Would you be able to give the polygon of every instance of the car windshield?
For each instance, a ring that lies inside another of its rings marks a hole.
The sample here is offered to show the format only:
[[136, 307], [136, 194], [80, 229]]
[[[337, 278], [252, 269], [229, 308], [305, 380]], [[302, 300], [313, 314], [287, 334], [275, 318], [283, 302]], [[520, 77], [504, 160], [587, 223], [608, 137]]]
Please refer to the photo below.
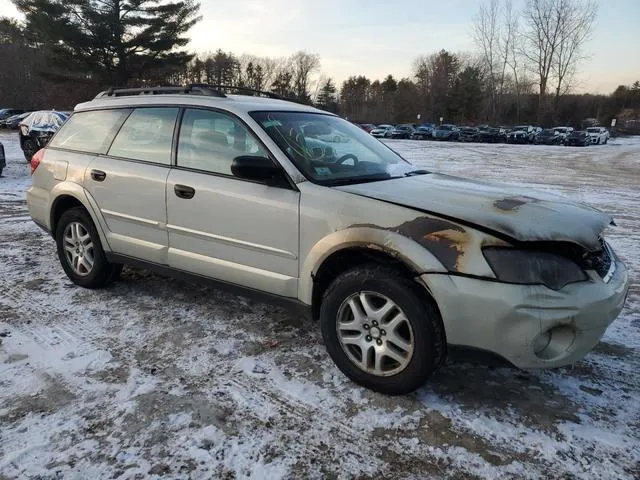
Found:
[[528, 127], [526, 126], [517, 126], [512, 130], [516, 131], [520, 130], [521, 131], [528, 131]]
[[[319, 113], [299, 112], [252, 112], [251, 116], [259, 123], [264, 130], [305, 176], [314, 182], [325, 185], [338, 185], [369, 182], [401, 177], [417, 169], [381, 142], [349, 122], [339, 117]], [[344, 137], [341, 143], [330, 143], [323, 139], [327, 133], [338, 131]]]
[[540, 134], [540, 135], [545, 136], [554, 136], [556, 135], [556, 131], [552, 130], [543, 130]]
[[452, 130], [453, 126], [449, 125], [442, 125], [438, 127], [437, 128], [437, 129], [442, 130]]
[[591, 127], [593, 128], [587, 128], [586, 131], [590, 133], [600, 133], [600, 129], [596, 127]]

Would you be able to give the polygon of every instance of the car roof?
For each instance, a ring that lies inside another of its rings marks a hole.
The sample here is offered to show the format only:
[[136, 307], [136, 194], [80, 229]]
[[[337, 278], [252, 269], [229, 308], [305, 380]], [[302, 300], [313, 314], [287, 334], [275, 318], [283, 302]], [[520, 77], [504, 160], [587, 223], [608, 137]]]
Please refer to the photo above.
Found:
[[310, 106], [284, 100], [245, 95], [227, 95], [223, 97], [200, 95], [176, 94], [139, 94], [123, 96], [104, 96], [76, 105], [74, 111], [120, 107], [159, 106], [173, 105], [188, 106], [202, 106], [225, 109], [237, 114], [241, 114], [253, 111], [289, 111], [331, 114]]

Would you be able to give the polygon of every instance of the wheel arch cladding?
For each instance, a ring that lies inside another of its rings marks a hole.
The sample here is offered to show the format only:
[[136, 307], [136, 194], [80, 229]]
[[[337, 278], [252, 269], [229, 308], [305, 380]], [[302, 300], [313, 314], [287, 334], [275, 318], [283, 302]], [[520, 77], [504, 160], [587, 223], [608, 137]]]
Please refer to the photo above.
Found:
[[60, 219], [64, 212], [72, 208], [79, 207], [83, 208], [88, 211], [88, 210], [82, 202], [74, 196], [69, 194], [64, 194], [59, 196], [53, 201], [50, 214], [50, 222], [52, 234], [54, 235]]
[[387, 252], [373, 248], [364, 246], [353, 246], [338, 250], [329, 255], [322, 263], [313, 275], [312, 310], [314, 320], [319, 318], [320, 306], [324, 294], [332, 281], [344, 272], [361, 265], [374, 264], [384, 265], [400, 272], [407, 278], [414, 278], [420, 273], [414, 270], [396, 257]]

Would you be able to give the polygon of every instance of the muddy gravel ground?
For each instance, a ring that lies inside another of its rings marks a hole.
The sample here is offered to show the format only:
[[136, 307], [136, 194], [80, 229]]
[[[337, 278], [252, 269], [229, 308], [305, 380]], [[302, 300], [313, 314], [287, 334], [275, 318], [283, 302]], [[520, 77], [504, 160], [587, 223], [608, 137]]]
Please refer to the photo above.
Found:
[[572, 367], [542, 372], [524, 372], [505, 366], [449, 360], [424, 389], [397, 399], [372, 393], [348, 381], [326, 356], [317, 324], [277, 308], [213, 289], [126, 267], [121, 281], [102, 291], [89, 291], [71, 285], [58, 263], [53, 240], [31, 222], [24, 200], [30, 176], [13, 133], [0, 135], [7, 150], [8, 164], [0, 185], [0, 479], [119, 478], [564, 478], [640, 479], [640, 140], [616, 139], [607, 145], [583, 148], [390, 141], [389, 145], [424, 168], [470, 177], [528, 185], [560, 193], [613, 213], [619, 226], [608, 229], [608, 239], [629, 266], [632, 284], [626, 308], [593, 352]]

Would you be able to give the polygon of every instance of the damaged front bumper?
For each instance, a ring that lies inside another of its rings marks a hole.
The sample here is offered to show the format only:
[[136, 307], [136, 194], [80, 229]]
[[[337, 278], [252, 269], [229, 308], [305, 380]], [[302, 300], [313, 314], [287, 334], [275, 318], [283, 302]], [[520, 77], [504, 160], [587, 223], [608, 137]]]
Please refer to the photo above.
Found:
[[424, 274], [420, 277], [437, 301], [443, 320], [449, 344], [475, 348], [493, 352], [520, 368], [549, 368], [571, 364], [583, 358], [600, 340], [606, 329], [621, 312], [628, 292], [628, 274], [624, 263], [615, 258], [615, 267], [603, 281], [594, 271], [589, 272], [590, 280], [567, 285], [557, 292], [542, 285], [516, 285], [461, 276], [437, 274]]

